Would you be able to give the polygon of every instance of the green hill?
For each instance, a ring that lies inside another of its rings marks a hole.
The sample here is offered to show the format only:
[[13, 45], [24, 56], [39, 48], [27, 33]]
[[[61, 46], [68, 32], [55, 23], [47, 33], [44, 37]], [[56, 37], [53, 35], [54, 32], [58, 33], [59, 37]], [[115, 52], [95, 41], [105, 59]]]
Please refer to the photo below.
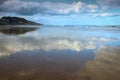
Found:
[[38, 23], [37, 23], [30, 21], [27, 20], [23, 18], [15, 17], [2, 17], [0, 20], [0, 25], [43, 25]]

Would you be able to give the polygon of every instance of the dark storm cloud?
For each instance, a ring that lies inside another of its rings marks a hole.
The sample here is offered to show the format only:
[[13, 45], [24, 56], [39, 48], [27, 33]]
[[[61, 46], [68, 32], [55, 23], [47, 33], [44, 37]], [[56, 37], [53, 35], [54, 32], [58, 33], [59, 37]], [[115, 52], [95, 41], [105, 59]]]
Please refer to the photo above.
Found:
[[110, 8], [115, 9], [119, 9], [120, 7], [120, 0], [97, 0], [98, 4], [100, 4], [102, 8], [103, 7], [105, 9], [109, 9], [107, 8], [112, 9]]
[[[31, 15], [39, 12], [40, 11], [42, 11], [42, 7], [41, 9], [40, 4], [31, 2], [25, 2], [18, 0], [7, 0], [5, 1], [1, 1], [0, 10], [2, 12], [11, 12], [21, 14], [27, 15]], [[40, 7], [40, 8], [39, 9], [39, 7]]]
[[4, 5], [4, 2], [8, 1], [6, 0], [0, 0], [0, 12], [4, 11], [4, 10], [1, 6], [3, 3]]
[[8, 0], [0, 0], [0, 5], [6, 1]]

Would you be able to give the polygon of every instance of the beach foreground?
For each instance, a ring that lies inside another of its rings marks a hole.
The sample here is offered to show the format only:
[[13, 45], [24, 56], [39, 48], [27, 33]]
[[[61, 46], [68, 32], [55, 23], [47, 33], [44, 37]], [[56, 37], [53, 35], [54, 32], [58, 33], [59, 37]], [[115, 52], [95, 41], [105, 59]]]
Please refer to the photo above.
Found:
[[0, 30], [0, 80], [120, 80], [120, 75], [119, 77], [120, 71], [120, 27], [118, 26], [43, 26], [38, 28], [32, 27], [28, 27], [24, 28], [24, 26], [18, 29], [14, 26], [15, 27], [1, 27]]

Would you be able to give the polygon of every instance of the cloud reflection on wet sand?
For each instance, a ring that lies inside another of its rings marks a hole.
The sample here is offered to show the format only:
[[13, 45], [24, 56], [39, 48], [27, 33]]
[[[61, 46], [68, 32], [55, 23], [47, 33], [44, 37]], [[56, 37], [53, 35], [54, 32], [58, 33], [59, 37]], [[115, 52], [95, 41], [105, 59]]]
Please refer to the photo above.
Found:
[[34, 50], [32, 51], [21, 51], [14, 54], [13, 55], [1, 58], [0, 59], [0, 70], [1, 68], [0, 75], [0, 79], [11, 80], [27, 80], [25, 79], [34, 80], [74, 80], [72, 79], [76, 80], [78, 76], [77, 73], [81, 69], [82, 65], [86, 63], [87, 61], [92, 59], [94, 56], [94, 51], [92, 50], [85, 50], [80, 52], [76, 52], [69, 50], [54, 50], [47, 52], [49, 51], [39, 50]]
[[120, 51], [120, 47], [111, 47], [102, 45], [101, 47], [96, 50], [95, 55], [96, 56], [91, 56], [94, 55], [92, 50], [84, 50], [80, 52], [76, 52], [68, 50], [53, 50], [48, 52], [48, 51], [41, 50], [25, 51], [18, 52], [13, 55], [9, 57], [4, 57], [6, 58], [1, 59], [0, 64], [1, 62], [0, 67], [1, 70], [0, 75], [1, 75], [0, 79], [11, 80], [17, 79], [18, 80], [24, 80], [28, 79], [31, 80], [35, 79], [38, 80], [40, 79], [45, 80], [49, 79], [50, 80], [74, 80], [114, 80], [118, 80], [120, 79], [119, 75], [120, 71], [120, 65], [119, 60], [120, 62], [120, 57], [119, 53]]
[[106, 46], [102, 45], [96, 52], [95, 57], [92, 61], [88, 61], [85, 65], [85, 66], [82, 71], [83, 72], [79, 74], [83, 76], [88, 76], [93, 80], [120, 80], [120, 74], [119, 76], [120, 72], [120, 61], [119, 63], [120, 59], [120, 46], [118, 47], [114, 47]]
[[74, 51], [78, 51], [78, 52], [85, 49], [96, 49], [96, 43], [103, 43], [107, 41], [112, 41], [115, 39], [107, 38], [99, 38], [95, 37], [89, 38], [89, 39], [85, 41], [77, 40], [66, 38], [61, 38], [63, 37], [59, 38], [59, 37], [54, 39], [48, 38], [41, 38], [35, 39], [37, 38], [33, 35], [32, 37], [20, 36], [5, 36], [0, 39], [0, 56], [2, 56], [9, 55], [18, 51], [26, 50], [30, 50], [41, 49], [48, 51], [56, 49], [57, 50], [62, 50], [69, 49]]

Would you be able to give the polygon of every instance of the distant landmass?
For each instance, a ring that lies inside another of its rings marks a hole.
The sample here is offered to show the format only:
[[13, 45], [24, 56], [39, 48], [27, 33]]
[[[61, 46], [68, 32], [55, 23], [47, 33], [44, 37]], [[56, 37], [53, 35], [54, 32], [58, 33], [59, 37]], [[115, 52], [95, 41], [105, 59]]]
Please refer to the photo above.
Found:
[[0, 25], [43, 25], [38, 23], [37, 23], [30, 21], [27, 20], [23, 18], [15, 17], [2, 17], [0, 20]]

